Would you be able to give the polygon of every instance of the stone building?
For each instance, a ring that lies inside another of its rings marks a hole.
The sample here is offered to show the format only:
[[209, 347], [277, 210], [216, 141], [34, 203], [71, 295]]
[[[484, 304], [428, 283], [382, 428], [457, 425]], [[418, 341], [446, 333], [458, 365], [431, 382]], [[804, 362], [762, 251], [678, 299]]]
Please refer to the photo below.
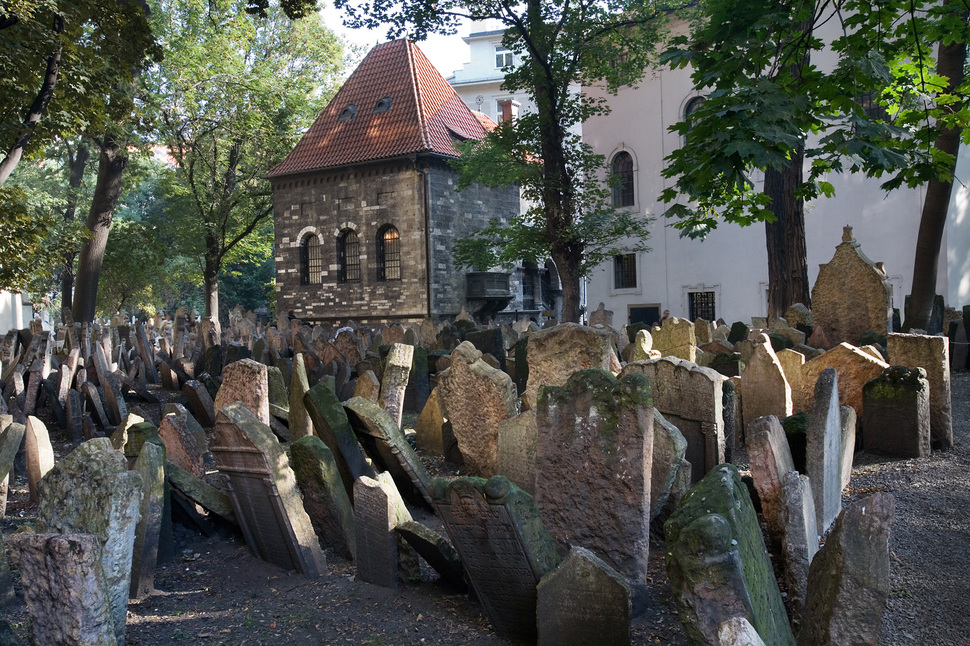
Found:
[[356, 322], [412, 321], [456, 316], [469, 302], [496, 312], [514, 300], [512, 285], [488, 283], [484, 294], [466, 294], [466, 274], [455, 266], [451, 253], [453, 241], [481, 228], [491, 219], [519, 213], [519, 188], [491, 189], [476, 185], [456, 192], [458, 174], [448, 163], [457, 157], [455, 143], [481, 138], [493, 121], [470, 110], [412, 41], [398, 40], [378, 45], [368, 54], [285, 160], [267, 174], [273, 185], [278, 311], [312, 322]]

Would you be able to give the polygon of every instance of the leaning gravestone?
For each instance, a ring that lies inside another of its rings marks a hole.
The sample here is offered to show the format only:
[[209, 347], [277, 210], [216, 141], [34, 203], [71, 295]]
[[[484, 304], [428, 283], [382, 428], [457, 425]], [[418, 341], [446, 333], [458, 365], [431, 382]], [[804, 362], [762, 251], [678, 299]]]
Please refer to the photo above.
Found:
[[532, 498], [504, 477], [494, 476], [487, 481], [481, 478], [460, 478], [452, 482], [436, 479], [433, 488], [435, 506], [461, 559], [473, 588], [496, 631], [501, 637], [534, 641], [537, 636], [537, 585], [541, 578], [556, 568], [559, 562], [554, 541], [545, 528]]
[[134, 539], [142, 490], [141, 474], [127, 470], [127, 460], [121, 452], [113, 449], [108, 438], [96, 438], [83, 443], [54, 466], [39, 483], [38, 528], [40, 533], [93, 534], [101, 545], [102, 565], [116, 640], [124, 644], [124, 639]]
[[576, 545], [599, 550], [610, 565], [625, 575], [638, 595], [646, 583], [649, 537], [654, 422], [650, 383], [644, 375], [629, 374], [618, 380], [605, 370], [588, 369], [573, 374], [563, 387], [548, 386], [540, 389], [536, 414], [538, 433], [536, 453], [536, 503], [549, 530], [561, 546]]
[[357, 574], [361, 581], [397, 590], [399, 575], [398, 539], [395, 529], [399, 524], [412, 520], [389, 474], [381, 473], [376, 480], [363, 475], [355, 482], [354, 511], [357, 536], [356, 547]]
[[783, 539], [785, 502], [783, 484], [787, 474], [796, 471], [784, 429], [776, 415], [767, 415], [754, 420], [748, 425], [745, 441], [751, 475], [760, 500], [768, 534], [775, 544], [781, 544]]
[[397, 533], [441, 576], [441, 580], [458, 589], [463, 591], [467, 589], [464, 576], [464, 570], [457, 552], [451, 544], [436, 532], [414, 520], [401, 523], [395, 528]]
[[630, 591], [623, 577], [589, 550], [574, 546], [558, 569], [544, 576], [537, 586], [538, 606], [538, 646], [629, 646], [631, 606]]
[[332, 548], [347, 560], [352, 560], [356, 552], [354, 514], [350, 499], [344, 487], [332, 452], [317, 436], [304, 436], [290, 445], [290, 455], [292, 467], [303, 498], [303, 504], [322, 546]]
[[884, 371], [881, 376], [867, 382], [863, 390], [863, 440], [865, 450], [898, 458], [916, 458], [929, 456], [931, 451], [930, 405], [929, 400], [932, 389], [922, 368], [909, 369], [902, 366], [892, 366]]
[[651, 518], [656, 518], [667, 504], [685, 458], [687, 447], [687, 442], [682, 433], [664, 417], [655, 407], [653, 413], [653, 452], [651, 472], [651, 483], [650, 510]]
[[909, 334], [889, 334], [887, 338], [887, 347], [889, 363], [893, 365], [925, 369], [929, 387], [929, 401], [931, 436], [932, 444], [944, 450], [951, 448], [953, 443], [953, 433], [950, 366], [949, 361], [949, 347], [946, 337]]
[[296, 570], [309, 577], [325, 574], [327, 566], [309, 518], [303, 508], [299, 490], [285, 453], [270, 429], [243, 402], [233, 402], [220, 409], [209, 447], [219, 471], [228, 476], [227, 482], [236, 518], [251, 550], [260, 558], [287, 570]]
[[263, 424], [270, 424], [269, 409], [269, 389], [267, 367], [251, 359], [243, 359], [226, 365], [222, 372], [223, 376], [223, 381], [215, 398], [214, 409], [217, 415], [223, 406], [233, 402], [241, 402], [247, 406]]
[[215, 413], [214, 404], [211, 396], [203, 384], [197, 380], [193, 379], [186, 382], [182, 387], [182, 394], [187, 398], [189, 406], [196, 418], [204, 427], [211, 428], [215, 422]]
[[792, 613], [793, 625], [799, 626], [806, 599], [806, 594], [809, 566], [818, 549], [818, 536], [815, 507], [809, 478], [794, 471], [790, 471], [784, 477], [782, 484], [784, 502], [783, 523], [783, 538], [782, 542], [786, 581]]
[[527, 410], [514, 417], [501, 421], [498, 430], [498, 458], [497, 469], [499, 473], [507, 477], [518, 486], [531, 495], [535, 495], [536, 471], [536, 450], [538, 433], [535, 410]]
[[157, 561], [161, 527], [163, 520], [163, 513], [165, 493], [165, 447], [149, 442], [143, 444], [133, 469], [142, 476], [143, 491], [140, 506], [140, 518], [136, 527], [133, 551], [130, 592], [130, 599], [140, 599], [149, 595], [154, 591], [154, 578]]
[[409, 376], [413, 360], [414, 350], [413, 346], [400, 343], [395, 343], [388, 354], [384, 369], [383, 378], [381, 385], [380, 401], [381, 405], [399, 427], [400, 426], [403, 413], [405, 394], [407, 389]]
[[314, 434], [314, 429], [304, 402], [304, 397], [310, 388], [305, 366], [303, 354], [299, 352], [293, 359], [293, 363], [289, 391], [289, 409], [288, 424], [291, 440], [296, 441], [302, 437]]
[[364, 457], [361, 447], [350, 425], [345, 409], [337, 397], [331, 385], [323, 381], [310, 388], [304, 396], [304, 402], [316, 433], [331, 450], [346, 491], [350, 496], [356, 479], [363, 475], [374, 478], [375, 473]]
[[841, 417], [839, 399], [838, 375], [836, 371], [830, 368], [825, 370], [820, 374], [816, 383], [813, 407], [809, 414], [806, 435], [806, 473], [810, 480], [815, 505], [818, 530], [823, 534], [835, 519], [841, 508], [842, 479], [841, 474]]
[[709, 472], [684, 498], [681, 505], [664, 525], [667, 545], [666, 567], [675, 603], [690, 644], [717, 644], [719, 626], [726, 620], [740, 616], [746, 617], [768, 646], [793, 646], [795, 641], [749, 494], [736, 467], [726, 463]]

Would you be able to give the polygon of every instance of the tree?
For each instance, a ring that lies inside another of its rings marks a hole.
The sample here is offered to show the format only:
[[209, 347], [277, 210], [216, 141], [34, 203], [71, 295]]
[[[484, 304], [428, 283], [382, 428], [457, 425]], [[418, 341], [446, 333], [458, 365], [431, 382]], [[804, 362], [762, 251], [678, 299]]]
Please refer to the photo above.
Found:
[[[805, 0], [771, 1], [709, 0], [696, 6], [689, 36], [678, 37], [662, 59], [675, 67], [690, 67], [695, 85], [708, 98], [676, 128], [686, 143], [668, 156], [664, 175], [677, 181], [662, 197], [668, 203], [686, 195], [691, 204], [674, 204], [667, 210], [684, 236], [703, 237], [722, 220], [744, 226], [764, 221], [769, 255], [769, 317], [778, 317], [794, 302], [809, 303], [802, 201], [834, 193], [825, 175], [832, 172], [862, 172], [872, 177], [891, 176], [882, 184], [887, 190], [952, 177], [956, 155], [933, 145], [941, 129], [967, 119], [966, 107], [954, 110], [957, 92], [948, 92], [946, 79], [933, 73], [930, 46], [949, 32], [948, 40], [966, 40], [966, 20], [954, 19], [952, 10], [933, 2], [872, 2], [853, 0], [809, 2]], [[828, 49], [838, 57], [833, 69], [820, 69], [813, 54]], [[836, 36], [828, 43], [818, 36], [821, 27], [835, 23]], [[764, 191], [755, 190], [754, 174], [764, 173]], [[808, 177], [801, 176], [807, 160]]]
[[284, 157], [333, 91], [342, 66], [342, 44], [322, 25], [317, 13], [292, 22], [277, 10], [270, 10], [265, 18], [250, 19], [242, 10], [248, 5], [240, 0], [213, 0], [205, 4], [190, 0], [164, 0], [153, 14], [154, 27], [166, 46], [166, 58], [144, 76], [146, 96], [153, 97], [149, 106], [159, 125], [158, 143], [166, 147], [175, 162], [175, 180], [171, 188], [178, 205], [169, 212], [165, 231], [171, 235], [177, 252], [196, 260], [205, 288], [205, 316], [219, 317], [219, 273], [224, 263], [242, 259], [272, 244], [270, 232], [272, 207], [270, 184], [261, 177]]
[[419, 41], [431, 32], [453, 32], [459, 18], [499, 20], [507, 29], [502, 44], [518, 55], [516, 65], [507, 71], [504, 87], [509, 90], [527, 90], [537, 106], [537, 112], [503, 124], [477, 145], [464, 147], [459, 167], [463, 172], [463, 182], [477, 181], [490, 186], [517, 183], [535, 206], [506, 225], [496, 222], [478, 238], [486, 244], [498, 244], [501, 254], [527, 253], [526, 259], [549, 255], [556, 263], [563, 289], [563, 320], [578, 321], [580, 313], [580, 277], [605, 256], [621, 237], [629, 236], [629, 247], [643, 249], [648, 223], [610, 206], [603, 183], [604, 161], [574, 134], [575, 127], [591, 116], [609, 111], [605, 101], [594, 101], [575, 91], [575, 87], [603, 84], [614, 93], [621, 85], [637, 82], [647, 66], [671, 6], [684, 3], [647, 3], [628, 0], [606, 3], [595, 0], [560, 1], [527, 0], [521, 3], [508, 1], [422, 0], [411, 2], [383, 0], [355, 3], [351, 0], [335, 0], [336, 7], [347, 9], [351, 25], [373, 27], [388, 24], [388, 38], [406, 34]]

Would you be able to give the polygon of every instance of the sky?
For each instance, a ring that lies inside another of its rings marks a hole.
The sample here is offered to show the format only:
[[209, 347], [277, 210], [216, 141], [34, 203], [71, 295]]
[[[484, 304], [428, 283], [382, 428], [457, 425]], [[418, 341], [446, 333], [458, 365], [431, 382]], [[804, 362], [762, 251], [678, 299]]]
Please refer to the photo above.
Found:
[[[469, 60], [469, 49], [460, 36], [469, 34], [470, 28], [466, 26], [459, 29], [458, 34], [451, 36], [432, 35], [425, 41], [418, 43], [419, 47], [445, 78], [449, 77]], [[321, 12], [326, 26], [343, 36], [349, 41], [364, 47], [365, 52], [380, 42], [386, 42], [386, 30], [355, 30], [344, 27], [342, 21], [342, 12], [335, 9], [330, 2], [326, 2]]]

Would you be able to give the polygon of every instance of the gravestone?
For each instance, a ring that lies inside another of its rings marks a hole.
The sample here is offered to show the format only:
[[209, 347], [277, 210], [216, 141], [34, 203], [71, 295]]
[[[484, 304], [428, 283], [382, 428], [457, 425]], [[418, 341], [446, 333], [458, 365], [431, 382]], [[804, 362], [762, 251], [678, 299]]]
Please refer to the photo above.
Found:
[[748, 620], [767, 644], [774, 646], [794, 646], [795, 640], [788, 623], [788, 618], [760, 530], [756, 513], [736, 467], [726, 463], [709, 472], [684, 498], [681, 505], [664, 525], [667, 546], [666, 567], [674, 600], [689, 642], [693, 644], [717, 644], [719, 627], [726, 620], [740, 616]]
[[899, 458], [917, 458], [929, 456], [931, 452], [930, 397], [932, 390], [923, 368], [908, 369], [902, 366], [892, 366], [884, 371], [881, 376], [867, 382], [863, 391], [864, 408], [863, 417], [863, 441], [865, 450]]
[[655, 407], [653, 413], [653, 452], [651, 472], [650, 518], [656, 518], [662, 511], [669, 499], [687, 450], [687, 442], [682, 433], [661, 414]]
[[196, 418], [202, 425], [203, 427], [210, 428], [215, 425], [215, 407], [211, 396], [203, 384], [197, 380], [191, 379], [184, 384], [182, 388], [182, 393], [187, 399], [189, 407]]
[[441, 576], [441, 580], [458, 589], [463, 591], [467, 589], [464, 576], [464, 570], [458, 553], [450, 543], [436, 532], [416, 521], [411, 520], [398, 524], [394, 530]]
[[718, 630], [718, 639], [717, 646], [766, 646], [758, 633], [746, 618], [742, 617], [734, 617], [721, 623]]
[[497, 469], [498, 473], [507, 477], [515, 484], [531, 495], [535, 496], [536, 470], [536, 453], [538, 433], [535, 410], [527, 410], [514, 417], [501, 421], [498, 430], [498, 456]]
[[230, 496], [209, 484], [204, 480], [197, 478], [187, 471], [182, 469], [170, 461], [166, 461], [165, 468], [166, 481], [172, 490], [176, 491], [193, 503], [200, 506], [207, 511], [220, 517], [230, 524], [239, 526]]
[[200, 479], [205, 477], [206, 469], [204, 455], [206, 451], [206, 446], [199, 446], [197, 437], [189, 430], [187, 420], [174, 413], [165, 415], [161, 420], [157, 433], [165, 447], [167, 459]]
[[892, 289], [887, 275], [880, 263], [874, 263], [866, 257], [852, 233], [852, 227], [846, 226], [843, 231], [842, 241], [836, 248], [835, 254], [830, 262], [820, 265], [819, 272], [811, 293], [812, 313], [814, 330], [809, 345], [826, 349], [832, 348], [843, 342], [858, 343], [861, 335], [867, 331], [885, 335], [892, 330]]
[[11, 416], [4, 416], [4, 421], [0, 422], [1, 431], [0, 436], [0, 479], [2, 491], [0, 503], [0, 518], [5, 512], [8, 487], [8, 483], [13, 481], [14, 462], [25, 436], [26, 428], [25, 424], [13, 423]]
[[597, 309], [589, 314], [589, 326], [592, 327], [599, 325], [606, 327], [611, 327], [613, 320], [613, 311], [606, 310], [604, 302], [600, 302]]
[[514, 384], [507, 374], [486, 364], [481, 358], [483, 354], [468, 342], [462, 342], [452, 353], [451, 367], [439, 374], [437, 387], [440, 403], [447, 418], [450, 422], [468, 472], [475, 475], [490, 476], [496, 474], [498, 423], [518, 413], [518, 400]]
[[356, 555], [357, 575], [361, 581], [397, 590], [399, 576], [398, 540], [395, 529], [399, 524], [413, 520], [388, 473], [381, 473], [376, 480], [363, 475], [354, 483], [354, 511], [356, 530]]
[[812, 561], [809, 573], [806, 604], [798, 637], [798, 646], [820, 646], [832, 644], [853, 644], [874, 646], [879, 643], [882, 618], [890, 590], [890, 565], [889, 534], [894, 515], [895, 499], [891, 493], [878, 492], [861, 498], [844, 509], [837, 519], [823, 546]]
[[140, 474], [142, 479], [142, 494], [139, 511], [140, 517], [135, 529], [129, 598], [140, 599], [154, 593], [154, 578], [158, 555], [160, 535], [163, 518], [165, 491], [165, 448], [151, 442], [143, 444], [133, 469]]
[[384, 369], [383, 378], [381, 385], [380, 404], [398, 426], [400, 426], [403, 413], [405, 395], [413, 359], [414, 350], [413, 346], [400, 343], [395, 343], [388, 354]]
[[857, 419], [855, 411], [851, 406], [843, 405], [840, 406], [841, 428], [841, 465], [842, 487], [843, 491], [850, 484], [856, 443], [856, 435]]
[[416, 491], [418, 499], [423, 499], [430, 507], [431, 503], [430, 489], [431, 479], [424, 465], [414, 452], [398, 426], [383, 409], [365, 399], [359, 398], [352, 398], [344, 403], [351, 426], [380, 470], [389, 472], [394, 479], [399, 490]]
[[444, 452], [442, 428], [446, 420], [439, 402], [438, 389], [434, 388], [431, 393], [417, 420], [415, 440], [417, 447], [430, 455], [443, 456]]
[[543, 576], [555, 569], [559, 562], [554, 541], [545, 528], [532, 498], [501, 475], [488, 479], [463, 477], [448, 483], [440, 479], [434, 481], [433, 494], [435, 507], [461, 559], [477, 597], [482, 604], [497, 634], [504, 638], [536, 641], [537, 635], [537, 584]]
[[792, 414], [792, 391], [777, 356], [763, 333], [756, 340], [752, 354], [741, 374], [742, 403], [742, 413], [745, 426], [750, 422], [762, 416], [773, 415], [782, 418]]
[[55, 459], [47, 428], [41, 420], [33, 416], [28, 416], [24, 438], [24, 447], [26, 456], [29, 496], [31, 501], [35, 503], [39, 502], [38, 483], [41, 479], [54, 465]]
[[247, 406], [262, 423], [268, 425], [270, 421], [269, 412], [269, 392], [267, 367], [251, 359], [243, 359], [224, 366], [223, 372], [223, 381], [215, 398], [214, 409], [217, 414], [226, 405], [233, 402], [241, 402]]
[[605, 370], [587, 369], [573, 374], [563, 387], [547, 386], [540, 390], [536, 418], [538, 431], [536, 453], [536, 502], [547, 528], [561, 546], [576, 545], [598, 550], [607, 562], [629, 580], [636, 596], [645, 585], [648, 559], [654, 422], [650, 383], [644, 375], [628, 374], [618, 380]]
[[303, 498], [303, 506], [309, 517], [322, 547], [331, 548], [342, 557], [352, 561], [356, 553], [356, 534], [353, 508], [330, 449], [317, 436], [304, 436], [290, 445], [291, 464]]
[[37, 515], [39, 533], [93, 534], [101, 545], [102, 565], [116, 639], [123, 644], [124, 639], [135, 531], [138, 520], [142, 485], [140, 473], [127, 470], [127, 461], [122, 453], [113, 449], [108, 438], [98, 438], [82, 443], [49, 471], [39, 483], [40, 500]]
[[633, 349], [631, 359], [637, 361], [660, 358], [661, 354], [658, 350], [653, 350], [653, 338], [647, 329], [637, 331], [635, 339], [631, 345]]
[[772, 414], [754, 419], [747, 427], [745, 441], [751, 475], [760, 500], [763, 514], [769, 535], [774, 543], [781, 544], [784, 533], [785, 503], [783, 484], [787, 474], [796, 471], [785, 432], [778, 418]]
[[806, 600], [809, 566], [818, 549], [818, 535], [815, 506], [809, 478], [794, 471], [790, 471], [783, 476], [782, 487], [783, 509], [783, 538], [782, 542], [786, 585], [792, 610], [793, 625], [798, 627]]
[[951, 380], [949, 360], [949, 346], [945, 337], [913, 334], [888, 334], [887, 341], [888, 361], [891, 365], [911, 368], [923, 368], [926, 372], [929, 388], [930, 423], [932, 444], [943, 450], [948, 450], [953, 444], [952, 404], [951, 395]]
[[366, 351], [363, 343], [351, 329], [347, 328], [343, 328], [338, 332], [334, 341], [334, 345], [343, 357], [345, 361], [351, 365], [356, 365], [364, 358]]
[[[373, 370], [368, 369], [358, 376], [354, 389], [354, 397], [362, 397], [376, 404], [380, 402], [380, 394], [381, 384], [377, 378]], [[363, 362], [359, 365], [370, 365], [366, 362]]]
[[829, 368], [835, 368], [838, 377], [840, 405], [850, 405], [861, 419], [862, 412], [862, 391], [865, 383], [881, 374], [890, 365], [847, 343], [842, 343], [805, 363], [802, 367], [801, 388], [793, 394], [794, 409], [798, 411], [810, 411], [813, 405], [815, 385], [821, 372]]
[[373, 478], [375, 473], [366, 460], [356, 436], [351, 427], [344, 408], [338, 399], [333, 389], [328, 383], [322, 381], [309, 389], [304, 397], [304, 402], [316, 433], [324, 442], [333, 454], [346, 491], [350, 496], [356, 479], [363, 475]]
[[[571, 374], [582, 369], [597, 368], [617, 374], [621, 367], [613, 348], [613, 338], [609, 331], [591, 328], [575, 323], [565, 323], [554, 327], [531, 333], [526, 338], [528, 379], [523, 397], [524, 407], [534, 409], [540, 386], [560, 386], [566, 383]], [[517, 354], [516, 359], [517, 367], [519, 359]]]
[[559, 568], [542, 577], [537, 587], [538, 646], [629, 646], [631, 609], [630, 590], [622, 576], [592, 552], [584, 548], [573, 546]]
[[635, 362], [624, 367], [621, 376], [633, 373], [643, 374], [649, 379], [655, 408], [663, 414], [664, 418], [678, 429], [687, 441], [686, 459], [692, 464], [692, 481], [697, 482], [713, 467], [723, 462], [725, 458], [725, 403], [723, 383], [728, 379], [715, 371], [674, 357], [667, 357], [660, 359]]
[[824, 533], [835, 519], [841, 508], [841, 492], [842, 488], [841, 467], [842, 458], [841, 443], [841, 416], [839, 406], [839, 381], [835, 369], [826, 369], [819, 376], [815, 386], [815, 394], [813, 406], [808, 418], [806, 433], [806, 473], [810, 479], [815, 504], [817, 525], [820, 533]]
[[[197, 444], [203, 451], [207, 451], [208, 441], [208, 437], [202, 427], [192, 414], [181, 404], [177, 402], [168, 402], [163, 409], [163, 415], [174, 414], [185, 421], [188, 431], [195, 439]], [[133, 421], [130, 415], [127, 421], [129, 425], [145, 420], [140, 419]]]
[[24, 581], [24, 597], [31, 620], [31, 635], [33, 644], [94, 644], [108, 646], [124, 643], [123, 630], [119, 641], [104, 574], [101, 541], [94, 535], [83, 533], [58, 534], [54, 533], [20, 533], [8, 538], [9, 551]]
[[304, 402], [304, 397], [310, 388], [305, 366], [303, 354], [299, 353], [294, 356], [288, 397], [289, 411], [288, 421], [291, 440], [296, 441], [302, 437], [314, 434], [314, 429]]
[[296, 570], [308, 578], [325, 574], [327, 566], [309, 518], [303, 508], [299, 490], [285, 453], [270, 429], [243, 402], [228, 403], [220, 409], [209, 446], [219, 471], [228, 476], [227, 484], [235, 515], [249, 547], [255, 555], [286, 570]]
[[659, 351], [663, 357], [676, 357], [694, 363], [697, 359], [696, 353], [697, 343], [693, 324], [690, 320], [673, 317], [669, 317], [663, 320], [660, 329], [654, 328], [653, 335], [653, 349]]

